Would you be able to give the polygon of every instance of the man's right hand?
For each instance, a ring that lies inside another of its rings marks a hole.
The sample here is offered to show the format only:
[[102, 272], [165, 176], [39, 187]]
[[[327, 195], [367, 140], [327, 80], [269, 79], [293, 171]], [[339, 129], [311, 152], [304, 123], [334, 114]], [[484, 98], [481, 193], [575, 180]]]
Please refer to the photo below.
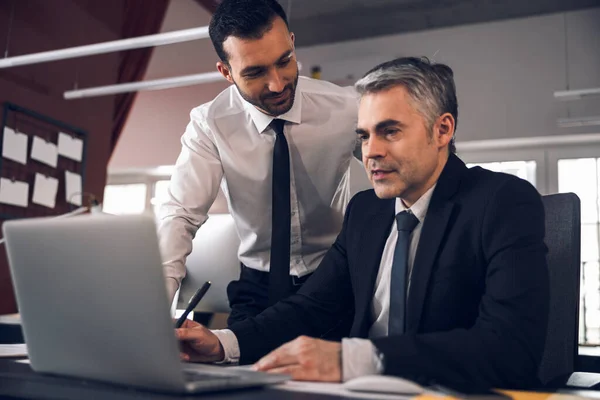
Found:
[[222, 361], [225, 356], [224, 350], [218, 338], [207, 328], [196, 322], [186, 319], [181, 328], [175, 330], [176, 336], [180, 343], [181, 356], [182, 360], [189, 362], [215, 362]]

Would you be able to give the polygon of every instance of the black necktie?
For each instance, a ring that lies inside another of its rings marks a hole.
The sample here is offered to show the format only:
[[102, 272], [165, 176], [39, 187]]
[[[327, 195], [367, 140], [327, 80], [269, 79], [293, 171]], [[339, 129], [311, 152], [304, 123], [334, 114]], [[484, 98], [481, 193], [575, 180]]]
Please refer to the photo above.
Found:
[[286, 297], [291, 293], [290, 264], [290, 239], [291, 221], [290, 198], [290, 161], [288, 144], [284, 134], [284, 127], [285, 121], [280, 119], [273, 119], [271, 126], [276, 134], [273, 156], [272, 181], [272, 229], [269, 282], [269, 303], [273, 304]]
[[405, 329], [406, 287], [408, 264], [408, 257], [410, 234], [420, 221], [411, 213], [404, 210], [396, 215], [398, 234], [393, 260], [390, 287], [390, 303], [388, 333], [389, 336], [403, 334]]

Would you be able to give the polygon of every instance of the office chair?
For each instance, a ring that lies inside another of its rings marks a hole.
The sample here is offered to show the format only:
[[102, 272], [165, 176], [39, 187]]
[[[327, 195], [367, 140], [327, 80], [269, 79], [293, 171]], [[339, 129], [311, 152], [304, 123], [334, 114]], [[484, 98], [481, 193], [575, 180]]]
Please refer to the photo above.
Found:
[[549, 269], [550, 295], [550, 306], [548, 330], [544, 353], [539, 373], [540, 380], [548, 388], [573, 388], [600, 389], [600, 373], [575, 372], [578, 349], [581, 251], [581, 216], [579, 199], [573, 192], [543, 196], [542, 199], [545, 209], [546, 235], [545, 240], [548, 250], [547, 260]]
[[211, 281], [212, 285], [195, 310], [200, 312], [215, 313], [229, 313], [230, 309], [226, 289], [229, 282], [239, 279], [240, 265], [237, 255], [240, 240], [238, 236], [232, 216], [228, 214], [216, 214], [210, 216], [198, 231], [193, 241], [193, 251], [186, 259], [187, 274], [182, 282], [177, 305], [177, 309], [185, 309], [188, 301], [201, 286], [207, 281]]
[[544, 385], [555, 386], [564, 385], [575, 369], [575, 363], [578, 351], [578, 323], [580, 287], [580, 265], [581, 227], [580, 200], [573, 192], [542, 196], [545, 212], [545, 242], [548, 248], [547, 260], [549, 272], [550, 294], [550, 306], [548, 327], [545, 348], [539, 372], [539, 378]]

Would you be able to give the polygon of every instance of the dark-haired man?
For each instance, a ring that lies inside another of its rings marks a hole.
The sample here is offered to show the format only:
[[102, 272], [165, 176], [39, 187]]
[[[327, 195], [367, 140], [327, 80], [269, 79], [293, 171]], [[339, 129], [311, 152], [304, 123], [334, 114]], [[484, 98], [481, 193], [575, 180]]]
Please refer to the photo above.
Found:
[[[362, 145], [363, 162], [374, 189], [358, 193], [349, 203], [341, 232], [315, 273], [298, 292], [254, 317], [230, 326], [230, 334], [218, 337], [202, 326], [189, 322], [177, 332], [186, 361], [238, 360], [242, 363], [256, 362], [256, 369], [289, 374], [295, 379], [337, 381], [378, 373], [402, 376], [425, 383], [436, 382], [460, 388], [488, 387], [531, 388], [540, 385], [537, 376], [546, 338], [549, 288], [544, 239], [544, 212], [540, 196], [531, 184], [514, 176], [468, 167], [453, 153], [453, 141], [458, 112], [453, 75], [450, 67], [415, 58], [401, 58], [377, 66], [355, 85], [361, 97], [357, 133]], [[318, 339], [347, 309], [353, 309], [353, 323], [341, 343]]]
[[192, 249], [192, 239], [196, 231], [207, 219], [207, 213], [221, 185], [226, 196], [241, 242], [237, 253], [242, 264], [240, 278], [228, 286], [228, 294], [232, 311], [228, 322], [239, 321], [259, 313], [269, 305], [295, 292], [319, 264], [341, 228], [344, 210], [349, 199], [348, 172], [356, 141], [353, 132], [356, 123], [357, 97], [352, 88], [341, 88], [332, 84], [299, 76], [294, 46], [294, 34], [289, 32], [285, 13], [276, 0], [224, 0], [211, 19], [209, 33], [220, 60], [216, 67], [232, 85], [213, 100], [192, 110], [190, 122], [182, 138], [182, 149], [171, 180], [168, 201], [161, 207], [159, 235], [169, 293], [172, 298], [185, 274], [185, 259]]

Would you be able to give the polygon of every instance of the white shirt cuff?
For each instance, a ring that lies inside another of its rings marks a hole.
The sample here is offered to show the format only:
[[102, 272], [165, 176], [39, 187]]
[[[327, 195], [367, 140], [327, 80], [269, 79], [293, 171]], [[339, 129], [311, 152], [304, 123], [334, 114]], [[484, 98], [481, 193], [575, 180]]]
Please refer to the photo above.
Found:
[[370, 340], [357, 338], [342, 338], [342, 373], [343, 381], [347, 381], [365, 375], [374, 375], [383, 373], [383, 358], [377, 349]]
[[231, 330], [227, 329], [221, 330], [211, 330], [217, 337], [221, 343], [223, 347], [225, 356], [223, 360], [217, 363], [235, 363], [239, 362], [240, 353], [239, 344], [236, 336]]

